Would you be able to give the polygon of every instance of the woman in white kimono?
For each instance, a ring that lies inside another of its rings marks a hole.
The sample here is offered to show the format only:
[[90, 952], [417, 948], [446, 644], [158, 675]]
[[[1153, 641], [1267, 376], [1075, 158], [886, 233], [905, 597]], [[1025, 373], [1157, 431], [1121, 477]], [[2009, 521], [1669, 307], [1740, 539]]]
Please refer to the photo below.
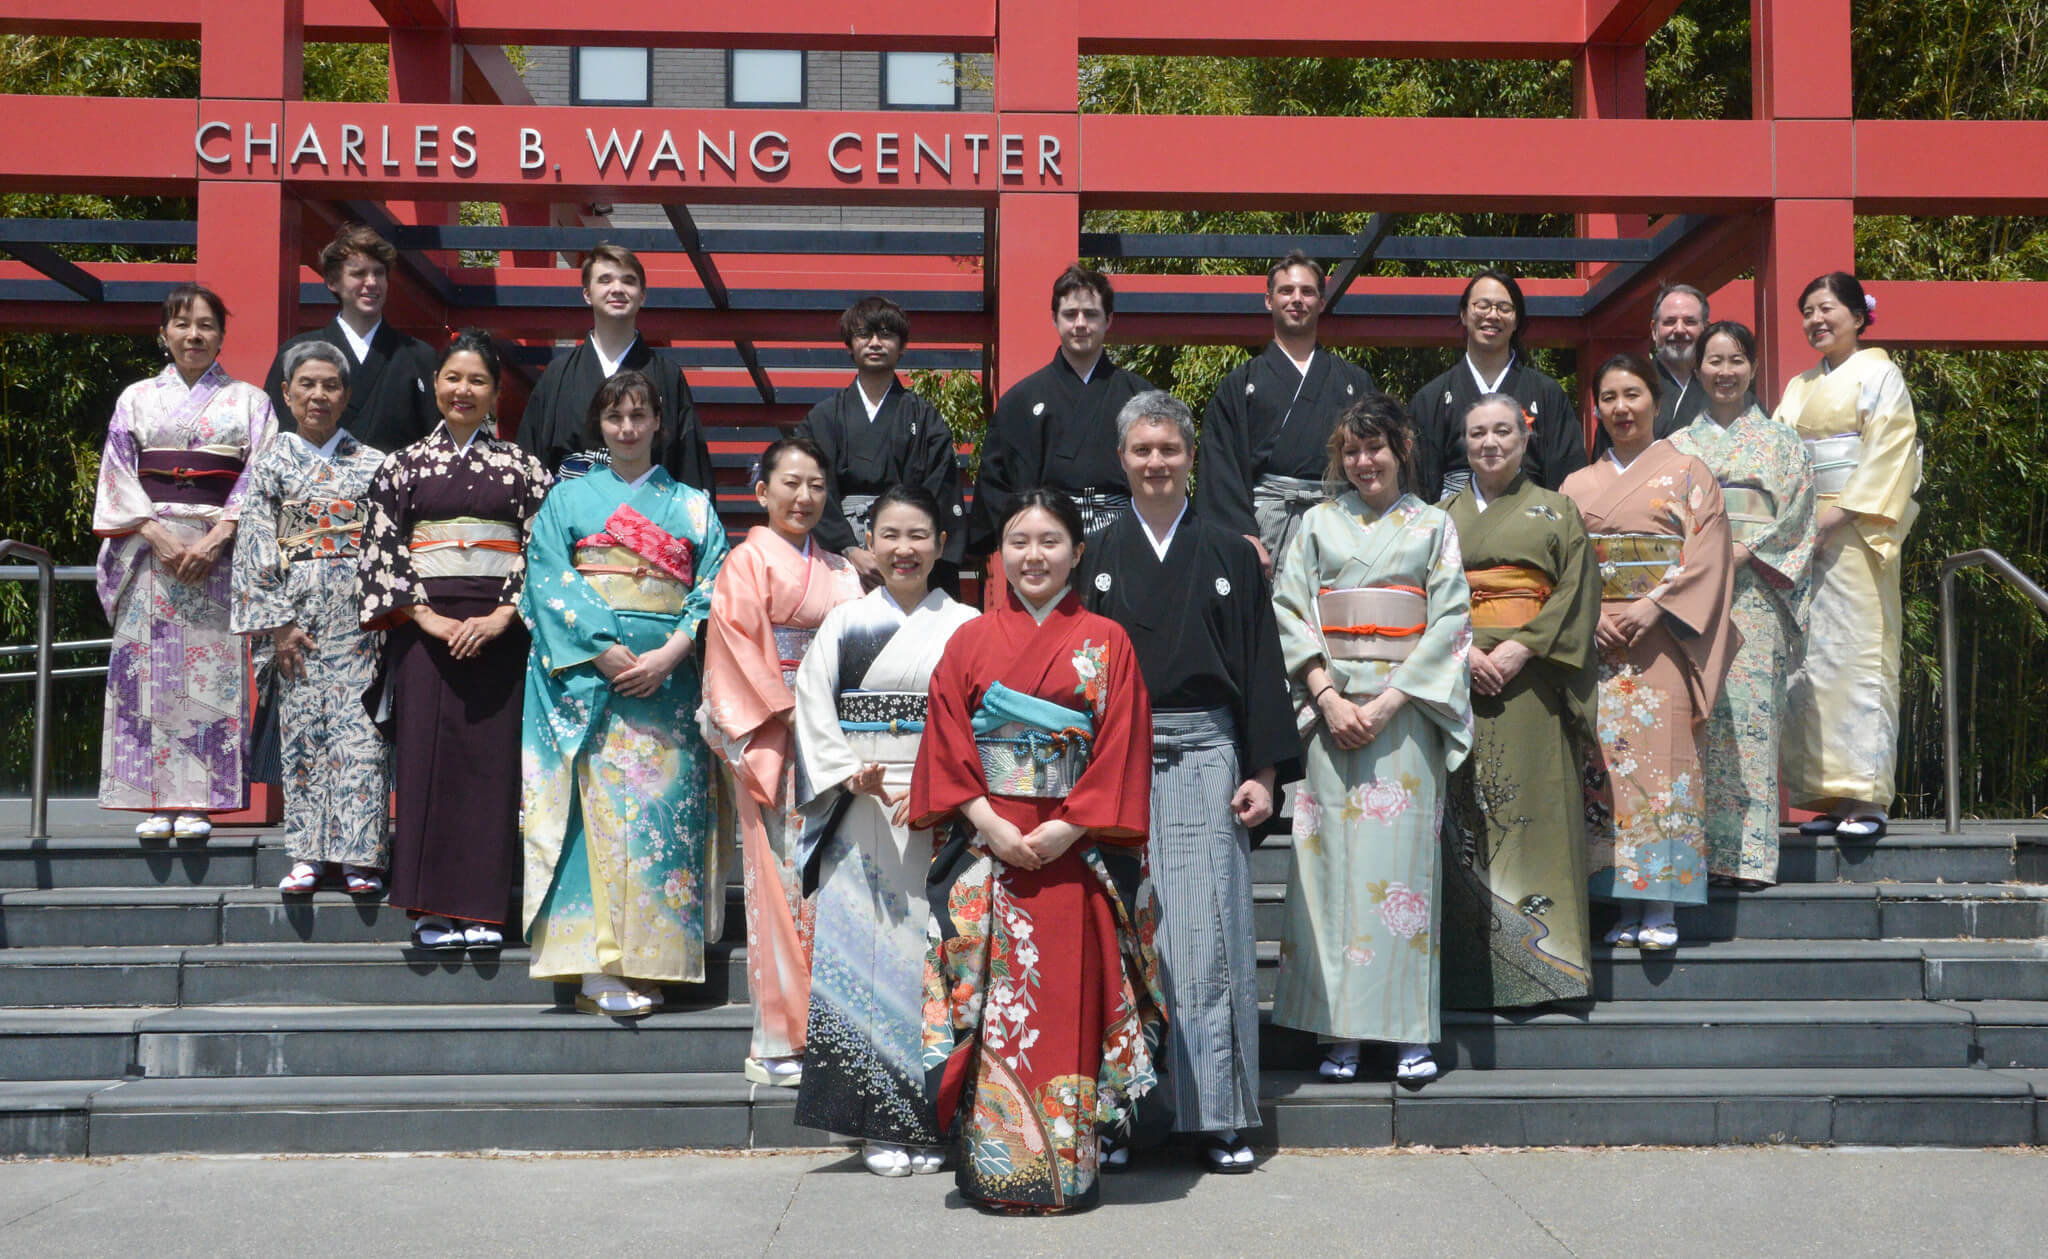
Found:
[[101, 808], [145, 813], [134, 834], [143, 839], [200, 839], [211, 833], [207, 812], [241, 807], [244, 785], [246, 647], [230, 628], [232, 549], [255, 455], [277, 431], [277, 419], [263, 390], [230, 377], [218, 362], [228, 315], [218, 295], [197, 284], [180, 284], [165, 296], [158, 339], [170, 361], [160, 374], [127, 387], [115, 406], [101, 463], [91, 528], [104, 541], [98, 559], [97, 592], [113, 628], [102, 738]]
[[1301, 715], [1305, 779], [1294, 802], [1294, 860], [1289, 879], [1273, 1020], [1332, 1042], [1320, 1070], [1326, 1080], [1356, 1079], [1362, 1039], [1399, 1044], [1398, 1079], [1417, 1085], [1438, 1074], [1430, 1045], [1440, 1037], [1440, 830], [1446, 774], [1462, 765], [1471, 747], [1469, 590], [1455, 527], [1446, 513], [1412, 495], [1414, 432], [1398, 400], [1375, 393], [1346, 410], [1332, 434], [1330, 480], [1349, 482], [1344, 493], [1310, 510], [1280, 564], [1274, 594], [1282, 651]]
[[1821, 363], [1790, 382], [1774, 418], [1794, 426], [1811, 454], [1819, 521], [1809, 628], [1804, 656], [1786, 684], [1783, 779], [1791, 805], [1823, 813], [1801, 827], [1802, 832], [1868, 840], [1883, 835], [1892, 801], [1899, 726], [1902, 612], [1899, 580], [1904, 541], [1919, 511], [1912, 497], [1921, 479], [1921, 450], [1913, 406], [1902, 376], [1883, 349], [1861, 347], [1860, 338], [1874, 319], [1874, 305], [1853, 276], [1836, 271], [1814, 279], [1802, 293], [1800, 307], [1809, 343], [1824, 356]]
[[943, 1160], [939, 1134], [924, 1094], [922, 983], [930, 915], [924, 885], [934, 850], [931, 832], [907, 829], [908, 791], [925, 723], [930, 676], [955, 630], [978, 614], [929, 585], [933, 568], [947, 543], [936, 498], [924, 487], [898, 485], [877, 497], [867, 541], [883, 575], [883, 586], [828, 613], [798, 670], [796, 683], [797, 803], [807, 822], [796, 852], [805, 894], [817, 896], [804, 1076], [795, 1109], [798, 1124], [863, 1137], [868, 1170], [883, 1176], [938, 1172]]

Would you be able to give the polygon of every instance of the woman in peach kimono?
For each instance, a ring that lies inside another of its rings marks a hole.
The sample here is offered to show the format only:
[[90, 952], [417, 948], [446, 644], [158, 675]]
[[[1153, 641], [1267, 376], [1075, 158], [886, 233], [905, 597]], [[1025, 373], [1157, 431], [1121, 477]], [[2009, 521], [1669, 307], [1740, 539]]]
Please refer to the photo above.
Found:
[[1701, 767], [1697, 743], [1740, 637], [1730, 617], [1733, 573], [1729, 529], [1718, 481], [1703, 462], [1654, 437], [1659, 385], [1655, 369], [1634, 354], [1609, 358], [1596, 377], [1597, 414], [1613, 445], [1598, 460], [1568, 477], [1561, 489], [1578, 506], [1593, 543], [1602, 581], [1602, 604], [1595, 636], [1598, 653], [1597, 743], [1585, 772], [1592, 898], [1620, 902], [1621, 916], [1607, 943], [1661, 951], [1676, 945], [1675, 904], [1705, 904], [1708, 893], [1707, 845]]
[[1812, 458], [1819, 524], [1808, 635], [1802, 660], [1786, 683], [1782, 778], [1791, 804], [1824, 814], [1800, 827], [1805, 832], [1871, 840], [1884, 834], [1893, 797], [1899, 726], [1902, 614], [1900, 584], [1903, 544], [1919, 510], [1912, 497], [1921, 480], [1922, 458], [1914, 409], [1902, 375], [1883, 349], [1861, 347], [1860, 338], [1874, 318], [1874, 306], [1854, 277], [1836, 271], [1814, 279], [1802, 294], [1800, 308], [1809, 343], [1825, 357], [1789, 384], [1774, 418], [1795, 428]]
[[802, 895], [793, 855], [803, 825], [795, 810], [793, 736], [794, 682], [799, 664], [829, 610], [863, 593], [857, 572], [845, 558], [813, 546], [810, 535], [826, 499], [825, 457], [808, 438], [785, 438], [772, 443], [763, 454], [755, 495], [768, 514], [768, 526], [757, 526], [728, 554], [713, 591], [704, 655], [704, 702], [698, 717], [706, 741], [724, 764], [741, 838], [749, 984], [755, 1017], [745, 1075], [756, 1083], [790, 1086], [800, 1084], [808, 1012], [813, 910]]

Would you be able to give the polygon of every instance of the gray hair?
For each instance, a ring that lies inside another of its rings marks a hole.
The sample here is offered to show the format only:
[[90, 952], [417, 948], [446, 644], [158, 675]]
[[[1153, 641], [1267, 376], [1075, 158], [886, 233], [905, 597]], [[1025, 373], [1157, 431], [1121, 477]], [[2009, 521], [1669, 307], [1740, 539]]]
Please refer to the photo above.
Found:
[[1471, 414], [1484, 407], [1492, 405], [1502, 406], [1518, 417], [1526, 417], [1526, 413], [1520, 401], [1511, 395], [1504, 392], [1485, 392], [1466, 407], [1460, 417], [1461, 427], [1468, 422]]
[[1692, 297], [1699, 302], [1702, 327], [1711, 321], [1710, 302], [1705, 294], [1693, 285], [1681, 284], [1666, 284], [1659, 289], [1653, 301], [1652, 312], [1652, 321], [1654, 325], [1667, 298], [1673, 295], [1686, 295]]
[[1118, 449], [1122, 449], [1132, 428], [1142, 423], [1171, 423], [1176, 426], [1183, 441], [1191, 452], [1195, 449], [1197, 435], [1195, 422], [1190, 409], [1185, 402], [1166, 391], [1154, 389], [1139, 393], [1126, 402], [1116, 417]]
[[347, 357], [339, 347], [325, 340], [311, 339], [290, 345], [284, 350], [281, 361], [282, 379], [287, 385], [301, 366], [310, 361], [322, 361], [333, 365], [339, 373], [344, 389], [350, 384], [350, 369]]

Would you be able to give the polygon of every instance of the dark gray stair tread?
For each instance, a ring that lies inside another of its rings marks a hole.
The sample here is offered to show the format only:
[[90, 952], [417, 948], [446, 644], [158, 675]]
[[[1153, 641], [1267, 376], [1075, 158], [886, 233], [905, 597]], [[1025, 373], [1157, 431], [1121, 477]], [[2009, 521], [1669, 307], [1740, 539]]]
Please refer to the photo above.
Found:
[[135, 887], [84, 887], [41, 889], [0, 889], [0, 908], [84, 908], [117, 910], [127, 908], [166, 906], [217, 906], [227, 897], [241, 894], [241, 890], [216, 887], [139, 886]]
[[2008, 1000], [1945, 1002], [1948, 1007], [1967, 1013], [1977, 1026], [2031, 1026], [2048, 1027], [2048, 1001]]
[[94, 1095], [125, 1082], [119, 1079], [87, 1080], [66, 1080], [0, 1081], [0, 1113], [54, 1110], [83, 1110]]
[[[359, 1033], [402, 1031], [467, 1033], [497, 1031], [569, 1031], [592, 1034], [616, 1033], [626, 1029], [613, 1021], [584, 1014], [569, 1007], [501, 1004], [497, 1005], [404, 1005], [345, 1007], [262, 1006], [190, 1007], [140, 1013], [137, 1030], [145, 1034], [180, 1033], [333, 1031]], [[631, 1029], [750, 1028], [752, 1016], [748, 1006], [731, 1004], [691, 1009], [664, 1009], [630, 1022]]]
[[1526, 1012], [1445, 1010], [1441, 1016], [1445, 1026], [1527, 1027], [1618, 1026], [1721, 1026], [1818, 1023], [1847, 1026], [1871, 1024], [1927, 1024], [1969, 1027], [1973, 1021], [1970, 1011], [1959, 1006], [1918, 1000], [1874, 1001], [1775, 1001], [1763, 1000], [1594, 1002], [1577, 1010], [1537, 1010]]
[[1579, 1097], [1826, 1096], [1863, 1097], [2011, 1097], [2027, 1095], [2028, 1087], [2009, 1073], [1960, 1068], [1835, 1069], [1640, 1069], [1607, 1071], [1537, 1070], [1449, 1071], [1420, 1091], [1397, 1090], [1397, 1100], [1423, 1101], [1464, 1097], [1525, 1098]]
[[443, 1076], [363, 1076], [198, 1078], [133, 1080], [93, 1096], [93, 1110], [109, 1112], [264, 1109], [278, 1107], [356, 1109], [401, 1106], [563, 1108], [600, 1105], [676, 1106], [712, 1103], [794, 1105], [794, 1091], [751, 1084], [736, 1070], [726, 1073]]
[[1969, 1013], [1973, 1020], [1973, 1040], [1982, 1065], [1995, 1070], [2048, 1069], [2048, 1001], [1985, 1000], [1954, 1003], [1955, 1007]]

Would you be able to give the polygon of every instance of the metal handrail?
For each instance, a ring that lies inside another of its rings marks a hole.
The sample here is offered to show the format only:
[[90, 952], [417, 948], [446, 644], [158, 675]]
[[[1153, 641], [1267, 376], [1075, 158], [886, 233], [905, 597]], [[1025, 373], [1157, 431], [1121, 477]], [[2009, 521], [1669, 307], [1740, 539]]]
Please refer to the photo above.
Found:
[[1958, 834], [1961, 820], [1959, 746], [1956, 686], [1956, 636], [1954, 612], [1954, 576], [1959, 569], [1982, 565], [2009, 582], [2034, 602], [2044, 615], [2048, 615], [2048, 593], [1993, 549], [1977, 549], [1949, 556], [1940, 566], [1939, 589], [1946, 801], [1945, 834]]
[[57, 566], [52, 556], [43, 549], [11, 539], [0, 540], [0, 559], [16, 557], [29, 561], [38, 573], [36, 665], [30, 781], [31, 800], [28, 839], [48, 839], [48, 740], [50, 719], [52, 659], [55, 636], [54, 587]]

